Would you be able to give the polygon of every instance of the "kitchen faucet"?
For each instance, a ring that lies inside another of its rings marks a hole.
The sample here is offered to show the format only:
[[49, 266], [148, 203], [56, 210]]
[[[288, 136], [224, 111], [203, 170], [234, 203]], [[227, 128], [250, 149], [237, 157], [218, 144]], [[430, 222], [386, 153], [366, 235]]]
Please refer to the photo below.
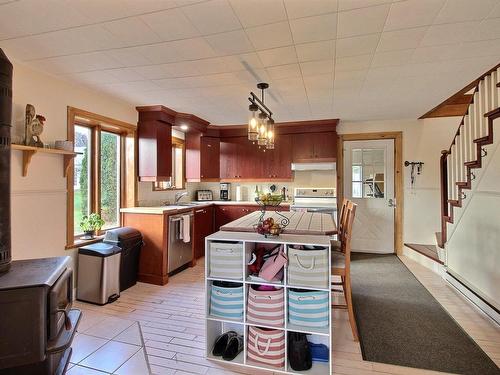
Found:
[[179, 192], [175, 193], [175, 195], [174, 204], [177, 204], [182, 197], [188, 195], [188, 192], [186, 191], [182, 192]]

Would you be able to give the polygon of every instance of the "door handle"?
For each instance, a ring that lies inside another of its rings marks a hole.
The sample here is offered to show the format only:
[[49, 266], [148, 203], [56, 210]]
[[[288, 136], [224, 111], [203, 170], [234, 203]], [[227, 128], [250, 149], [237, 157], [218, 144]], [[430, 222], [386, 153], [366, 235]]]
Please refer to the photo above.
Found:
[[388, 206], [391, 207], [396, 207], [396, 200], [394, 199], [388, 199]]

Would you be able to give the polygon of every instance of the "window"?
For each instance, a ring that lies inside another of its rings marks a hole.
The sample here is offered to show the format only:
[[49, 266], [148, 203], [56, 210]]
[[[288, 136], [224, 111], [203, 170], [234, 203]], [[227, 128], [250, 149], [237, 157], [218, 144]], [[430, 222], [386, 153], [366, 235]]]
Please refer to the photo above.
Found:
[[76, 243], [80, 244], [82, 232], [80, 224], [83, 217], [92, 213], [99, 213], [104, 221], [103, 230], [119, 227], [121, 223], [120, 208], [130, 205], [135, 205], [135, 141], [135, 126], [77, 109], [68, 107], [68, 139], [74, 139], [74, 148], [77, 155], [74, 159], [73, 167], [68, 173], [68, 217], [67, 248], [72, 248]]
[[385, 172], [385, 149], [352, 149], [352, 198], [384, 198], [385, 194], [385, 184], [384, 180]]
[[169, 181], [153, 182], [153, 190], [156, 191], [173, 190], [177, 190], [184, 189], [185, 185], [185, 145], [184, 140], [178, 138], [172, 137], [172, 175]]

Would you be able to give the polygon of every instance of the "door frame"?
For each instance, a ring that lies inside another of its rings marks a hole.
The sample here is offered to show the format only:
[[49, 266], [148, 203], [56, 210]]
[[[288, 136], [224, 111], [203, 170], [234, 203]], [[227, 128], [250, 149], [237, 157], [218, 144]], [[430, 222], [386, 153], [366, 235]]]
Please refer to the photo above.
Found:
[[396, 205], [394, 223], [394, 248], [397, 255], [402, 255], [403, 245], [403, 213], [404, 201], [403, 178], [403, 142], [403, 131], [397, 131], [393, 132], [382, 132], [366, 133], [344, 134], [339, 134], [338, 138], [337, 159], [337, 203], [340, 208], [344, 195], [344, 141], [360, 141], [371, 140], [394, 139], [394, 189], [396, 201]]

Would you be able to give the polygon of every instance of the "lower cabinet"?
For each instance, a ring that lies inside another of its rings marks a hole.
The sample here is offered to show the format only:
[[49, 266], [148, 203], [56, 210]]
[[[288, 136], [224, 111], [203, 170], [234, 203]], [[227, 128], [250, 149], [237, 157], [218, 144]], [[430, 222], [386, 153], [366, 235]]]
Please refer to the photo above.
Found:
[[214, 206], [208, 206], [208, 207], [196, 209], [194, 211], [194, 215], [193, 236], [192, 241], [193, 251], [195, 259], [205, 256], [205, 237], [211, 235], [214, 231]]
[[[228, 223], [238, 219], [246, 215], [256, 211], [260, 210], [260, 206], [256, 205], [216, 205], [215, 208], [215, 225], [214, 232], [220, 230], [220, 227]], [[289, 206], [281, 206], [278, 208], [270, 208], [270, 210], [274, 210], [278, 209], [284, 211], [289, 211]]]

